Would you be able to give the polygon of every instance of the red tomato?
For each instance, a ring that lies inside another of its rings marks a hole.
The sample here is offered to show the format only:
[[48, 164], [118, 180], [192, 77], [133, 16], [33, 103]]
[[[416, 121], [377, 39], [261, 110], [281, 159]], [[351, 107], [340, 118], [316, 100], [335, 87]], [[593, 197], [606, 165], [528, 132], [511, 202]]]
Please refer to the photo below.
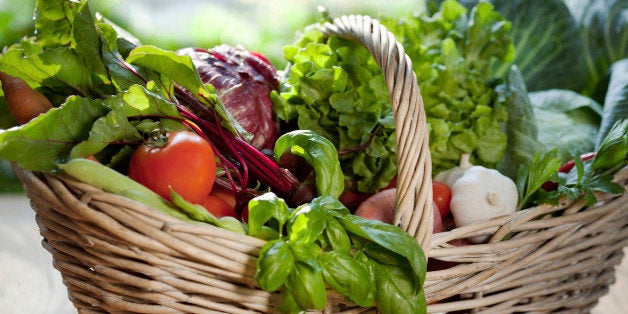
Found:
[[212, 194], [205, 197], [200, 203], [207, 211], [213, 215], [218, 218], [229, 216], [236, 218], [238, 218], [236, 213], [234, 207], [231, 206], [226, 202], [220, 198]]
[[129, 166], [129, 177], [142, 184], [166, 199], [170, 200], [170, 187], [189, 202], [198, 203], [211, 192], [216, 174], [216, 161], [212, 147], [204, 138], [190, 131], [176, 131], [167, 133], [167, 143], [161, 147], [157, 147], [148, 142], [141, 145], [132, 155]]
[[217, 197], [225, 202], [234, 209], [236, 206], [236, 196], [235, 192], [229, 189], [224, 187], [217, 184], [214, 184], [214, 186], [210, 194], [216, 197]]
[[451, 189], [445, 184], [441, 182], [437, 181], [432, 181], [433, 193], [433, 199], [439, 210], [442, 218], [446, 216], [450, 213], [450, 204], [452, 196]]

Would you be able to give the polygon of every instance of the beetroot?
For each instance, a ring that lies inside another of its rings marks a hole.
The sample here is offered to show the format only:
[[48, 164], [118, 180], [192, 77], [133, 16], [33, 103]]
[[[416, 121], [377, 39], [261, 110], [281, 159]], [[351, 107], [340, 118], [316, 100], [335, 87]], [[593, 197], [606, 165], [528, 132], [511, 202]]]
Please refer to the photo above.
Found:
[[243, 128], [254, 137], [250, 144], [257, 149], [272, 149], [279, 134], [278, 123], [272, 109], [272, 103], [269, 96], [271, 91], [279, 89], [279, 77], [274, 67], [262, 56], [258, 53], [251, 53], [241, 48], [225, 45], [221, 45], [211, 49], [191, 48], [182, 49], [177, 52], [182, 55], [190, 55], [204, 83], [208, 83], [215, 87], [217, 94], [228, 111]]

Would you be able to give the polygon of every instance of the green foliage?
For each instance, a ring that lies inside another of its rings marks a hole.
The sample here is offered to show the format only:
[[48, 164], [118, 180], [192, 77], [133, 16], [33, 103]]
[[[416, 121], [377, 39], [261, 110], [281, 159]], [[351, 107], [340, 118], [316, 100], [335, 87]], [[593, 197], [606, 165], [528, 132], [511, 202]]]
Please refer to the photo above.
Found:
[[[362, 306], [375, 306], [383, 313], [425, 313], [426, 307], [422, 286], [425, 279], [426, 259], [418, 242], [396, 226], [352, 215], [335, 197], [321, 196], [292, 210], [287, 208], [282, 201], [270, 192], [252, 200], [249, 204], [249, 224], [254, 234], [262, 224], [276, 229], [277, 238], [269, 240], [260, 250], [255, 279], [264, 290], [273, 291], [283, 288], [284, 300], [280, 308], [287, 312], [296, 312], [308, 309], [323, 309], [327, 299], [326, 289], [327, 285]], [[282, 235], [285, 220], [286, 235]], [[331, 238], [344, 240], [337, 241]]]

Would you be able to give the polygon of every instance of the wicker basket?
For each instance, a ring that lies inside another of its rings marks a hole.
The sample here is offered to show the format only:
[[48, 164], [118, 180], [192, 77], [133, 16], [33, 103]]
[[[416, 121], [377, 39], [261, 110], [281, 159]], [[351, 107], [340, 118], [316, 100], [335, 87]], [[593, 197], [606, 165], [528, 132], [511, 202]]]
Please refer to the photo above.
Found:
[[[623, 247], [628, 245], [628, 195], [598, 195], [599, 203], [586, 208], [581, 201], [554, 207], [540, 206], [523, 210], [511, 215], [432, 235], [431, 162], [428, 146], [428, 134], [421, 96], [411, 62], [394, 36], [375, 20], [361, 16], [345, 16], [322, 26], [323, 33], [338, 35], [358, 41], [370, 51], [383, 71], [395, 112], [399, 161], [396, 223], [419, 241], [430, 258], [460, 264], [440, 271], [429, 271], [424, 286], [430, 312], [466, 310], [473, 312], [588, 312], [614, 281], [614, 266], [623, 258]], [[146, 206], [61, 175], [34, 173], [15, 168], [26, 189], [36, 215], [45, 248], [53, 255], [55, 268], [60, 271], [72, 302], [80, 313], [142, 313], [275, 312], [280, 296], [256, 288], [254, 277], [258, 253], [265, 242], [256, 238], [233, 233], [213, 226], [188, 224]], [[493, 236], [488, 244], [457, 247], [448, 242], [481, 234]], [[331, 292], [326, 312], [360, 312], [374, 309], [349, 308]], [[625, 187], [628, 180], [628, 168], [624, 168], [614, 179]], [[500, 241], [506, 234], [514, 234], [509, 240]]]

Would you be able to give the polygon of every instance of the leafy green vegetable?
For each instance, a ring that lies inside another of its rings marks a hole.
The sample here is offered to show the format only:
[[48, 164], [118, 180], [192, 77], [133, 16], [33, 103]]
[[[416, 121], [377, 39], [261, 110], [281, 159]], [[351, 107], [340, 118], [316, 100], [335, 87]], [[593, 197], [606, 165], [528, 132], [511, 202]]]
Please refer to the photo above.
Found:
[[337, 152], [333, 144], [325, 138], [309, 130], [296, 130], [284, 134], [279, 137], [275, 144], [275, 159], [279, 160], [285, 151], [289, 149], [292, 154], [303, 157], [308, 164], [314, 168], [317, 191], [320, 196], [326, 196], [339, 197], [344, 190], [344, 176], [338, 158]]
[[628, 155], [628, 119], [624, 119], [622, 120], [618, 120], [611, 128], [606, 136], [602, 141], [598, 149], [598, 152], [593, 160], [592, 169], [595, 170], [600, 170], [615, 169], [623, 167], [627, 161], [626, 159]]
[[342, 169], [347, 183], [358, 184], [349, 188], [364, 191], [373, 191], [387, 185], [395, 175], [396, 165], [394, 127], [392, 112], [382, 74], [367, 50], [358, 43], [336, 37], [326, 38], [317, 30], [313, 29], [305, 32], [297, 44], [285, 48], [286, 59], [292, 63], [281, 94], [273, 94], [272, 98], [275, 105], [278, 117], [286, 121], [296, 120], [299, 129], [311, 130], [331, 141], [338, 150]]
[[[512, 23], [512, 31], [516, 52], [514, 63], [519, 66], [529, 90], [534, 91], [553, 89], [569, 89], [602, 102], [598, 95], [606, 90], [606, 78], [608, 70], [614, 62], [628, 57], [628, 21], [625, 17], [628, 10], [628, 2], [620, 0], [557, 0], [537, 1], [515, 0], [482, 0], [489, 2]], [[469, 9], [478, 4], [479, 0], [460, 0]], [[428, 7], [433, 11], [442, 0], [428, 1]], [[507, 67], [500, 67], [495, 69], [497, 75], [507, 71]]]
[[538, 140], [539, 134], [536, 117], [526, 89], [525, 83], [517, 66], [513, 65], [504, 80], [504, 83], [496, 87], [496, 91], [498, 95], [499, 102], [504, 104], [510, 117], [516, 117], [509, 120], [506, 126], [506, 132], [508, 139], [508, 145], [502, 159], [497, 163], [496, 168], [503, 174], [511, 178], [515, 178], [519, 169], [519, 165], [525, 164], [532, 160], [535, 154], [541, 152], [544, 148], [542, 143]]
[[[413, 61], [414, 69], [418, 76], [430, 128], [430, 144], [433, 165], [437, 171], [457, 165], [462, 153], [472, 153], [472, 161], [476, 164], [493, 165], [502, 158], [506, 145], [506, 136], [501, 128], [507, 119], [505, 108], [497, 105], [492, 83], [491, 67], [512, 61], [514, 49], [508, 33], [511, 24], [504, 19], [487, 3], [480, 4], [469, 12], [454, 0], [444, 2], [441, 10], [432, 16], [409, 16], [402, 18], [382, 17], [381, 22], [396, 35]], [[281, 93], [273, 96], [278, 116], [285, 121], [296, 121], [299, 128], [312, 130], [330, 140], [339, 150], [342, 169], [346, 177], [347, 189], [368, 192], [375, 191], [387, 185], [396, 173], [396, 155], [393, 114], [381, 72], [368, 52], [358, 43], [334, 37], [326, 38], [316, 29], [305, 31], [294, 45], [284, 47], [285, 58], [291, 65]]]
[[593, 151], [598, 131], [602, 109], [598, 103], [587, 97], [569, 90], [547, 90], [529, 93], [529, 98], [534, 110], [538, 132], [538, 140], [548, 149], [558, 148], [558, 153], [562, 160], [568, 160], [569, 154], [577, 150], [584, 152]]
[[562, 163], [560, 157], [559, 159], [557, 148], [544, 153], [537, 153], [532, 160], [520, 167], [517, 176], [516, 184], [519, 195], [519, 202], [517, 208], [519, 210], [527, 206], [535, 193], [540, 189], [544, 182], [555, 176]]
[[100, 100], [92, 100], [76, 96], [71, 96], [62, 107], [52, 109], [46, 113], [39, 116], [20, 128], [15, 128], [0, 132], [0, 158], [16, 162], [22, 168], [28, 170], [34, 170], [51, 171], [57, 169], [57, 164], [69, 161], [69, 152], [73, 145], [87, 139], [87, 135], [93, 123], [108, 111]]
[[594, 95], [596, 89], [602, 89], [598, 85], [605, 82], [604, 78], [606, 77], [611, 66], [615, 62], [628, 57], [628, 20], [626, 16], [628, 12], [628, 2], [624, 0], [564, 0], [576, 21], [579, 33], [582, 37], [582, 50], [573, 51], [571, 58], [578, 61], [577, 65], [583, 69], [586, 75], [570, 78], [574, 80], [582, 80], [586, 85], [580, 92], [585, 95]]
[[610, 80], [604, 102], [602, 117], [596, 143], [596, 148], [599, 148], [601, 142], [606, 136], [612, 126], [620, 119], [628, 119], [628, 58], [626, 58], [614, 63], [611, 68], [611, 73]]
[[430, 144], [434, 173], [457, 166], [463, 153], [469, 153], [474, 164], [492, 167], [503, 157], [508, 138], [502, 129], [508, 118], [506, 108], [498, 103], [493, 80], [497, 78], [491, 72], [492, 67], [510, 64], [514, 56], [514, 49], [511, 38], [508, 33], [511, 26], [489, 3], [481, 3], [468, 10], [457, 1], [443, 1], [439, 10], [430, 17], [421, 15], [413, 17], [399, 18], [384, 18], [382, 21], [403, 45], [407, 53], [413, 61], [413, 67], [418, 79], [427, 115], [430, 132]]
[[[412, 313], [425, 312], [425, 299], [422, 289], [426, 268], [426, 260], [420, 245], [410, 236], [397, 227], [351, 215], [338, 199], [328, 196], [322, 196], [293, 210], [286, 209], [285, 203], [271, 193], [267, 193], [252, 200], [249, 207], [249, 232], [259, 229], [260, 224], [283, 231], [287, 213], [286, 236], [266, 242], [259, 255], [256, 279], [261, 288], [272, 291], [285, 287], [284, 299], [281, 308], [287, 311], [300, 311], [306, 309], [322, 309], [326, 302], [325, 284], [346, 296], [361, 306], [369, 307], [375, 303], [383, 313], [394, 313], [399, 309], [412, 309]], [[376, 253], [382, 256], [389, 255], [394, 262], [380, 266], [380, 274], [376, 274], [372, 265], [376, 259], [370, 256]], [[401, 300], [403, 304], [392, 307], [388, 305]]]

